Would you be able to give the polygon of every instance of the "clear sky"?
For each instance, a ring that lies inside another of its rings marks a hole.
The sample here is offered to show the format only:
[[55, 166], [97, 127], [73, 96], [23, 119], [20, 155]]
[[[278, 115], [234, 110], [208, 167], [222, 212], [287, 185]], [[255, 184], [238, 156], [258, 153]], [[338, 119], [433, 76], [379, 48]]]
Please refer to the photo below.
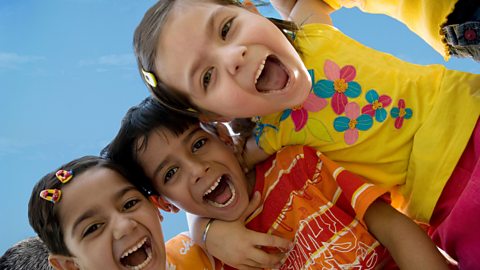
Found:
[[[153, 4], [155, 0], [0, 0], [0, 182], [3, 186], [0, 207], [0, 254], [19, 240], [34, 235], [28, 223], [27, 214], [27, 205], [32, 187], [43, 175], [70, 160], [88, 154], [96, 155], [117, 132], [121, 119], [128, 108], [142, 100], [148, 93], [138, 74], [132, 50], [132, 37], [134, 29], [149, 6]], [[401, 24], [384, 16], [363, 14], [355, 9], [343, 9], [332, 14], [335, 26], [365, 44], [411, 62], [422, 64], [441, 63], [452, 69], [480, 73], [480, 64], [470, 60], [454, 59], [445, 64], [443, 58]], [[187, 228], [183, 212], [175, 215], [167, 215], [163, 227], [166, 240]], [[93, 189], [91, 196], [96, 196]]]

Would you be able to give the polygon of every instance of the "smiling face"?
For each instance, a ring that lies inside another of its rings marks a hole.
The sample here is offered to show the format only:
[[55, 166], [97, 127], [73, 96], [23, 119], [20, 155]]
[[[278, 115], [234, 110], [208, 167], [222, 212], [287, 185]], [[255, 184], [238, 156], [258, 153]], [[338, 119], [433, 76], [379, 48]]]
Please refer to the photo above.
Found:
[[163, 128], [159, 128], [150, 133], [146, 147], [138, 152], [138, 159], [146, 174], [152, 180], [154, 188], [172, 203], [190, 213], [205, 217], [210, 217], [225, 220], [232, 220], [237, 219], [247, 206], [249, 201], [246, 178], [232, 150], [217, 138], [206, 132], [197, 125], [194, 125], [178, 136]]
[[158, 212], [140, 192], [123, 177], [118, 173], [110, 169], [97, 167], [88, 170], [77, 176], [62, 188], [62, 198], [58, 206], [60, 220], [65, 242], [71, 253], [74, 261], [80, 269], [165, 269], [165, 249], [159, 216]]
[[203, 109], [223, 117], [234, 118], [269, 114], [302, 104], [308, 95], [311, 85], [310, 77], [298, 54], [283, 33], [267, 19], [240, 7], [218, 5], [207, 1], [201, 2], [197, 1], [183, 0], [176, 3], [168, 17], [162, 31], [157, 48], [156, 71], [162, 81], [187, 95], [194, 104]]

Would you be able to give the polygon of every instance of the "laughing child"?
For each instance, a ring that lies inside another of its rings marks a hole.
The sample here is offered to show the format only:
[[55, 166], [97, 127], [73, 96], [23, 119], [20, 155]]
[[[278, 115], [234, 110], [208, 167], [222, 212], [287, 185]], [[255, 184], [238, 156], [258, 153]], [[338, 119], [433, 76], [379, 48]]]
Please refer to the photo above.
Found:
[[[161, 195], [165, 208], [178, 207], [198, 216], [211, 218], [205, 229], [204, 240], [210, 239], [218, 223], [216, 219], [231, 221], [238, 219], [255, 191], [261, 192], [262, 204], [248, 219], [246, 225], [250, 229], [283, 237], [295, 243], [283, 262], [282, 269], [297, 269], [301, 267], [318, 269], [333, 268], [352, 268], [373, 269], [384, 266], [388, 259], [388, 251], [401, 269], [446, 269], [445, 261], [425, 233], [412, 221], [392, 208], [388, 203], [387, 192], [381, 187], [366, 183], [362, 178], [349, 172], [336, 164], [314, 149], [303, 146], [295, 146], [284, 148], [267, 160], [257, 165], [255, 174], [245, 174], [231, 148], [215, 136], [201, 129], [199, 119], [167, 110], [150, 97], [128, 111], [124, 118], [119, 132], [106, 151], [112, 159], [124, 166], [141, 167], [153, 186]], [[245, 263], [252, 267], [262, 267], [253, 260]], [[217, 239], [224, 243], [226, 239]], [[207, 245], [210, 252], [212, 247]]]
[[[144, 269], [157, 270], [170, 269], [176, 262], [170, 258], [166, 264], [166, 254], [161, 225], [161, 217], [158, 211], [133, 184], [126, 180], [132, 175], [110, 161], [94, 156], [87, 156], [71, 161], [43, 177], [34, 187], [29, 203], [29, 222], [49, 250], [49, 263], [56, 269], [112, 269], [139, 270]], [[190, 244], [190, 256], [207, 264], [211, 262], [200, 247]], [[186, 235], [179, 235], [174, 238], [178, 241], [190, 241]]]

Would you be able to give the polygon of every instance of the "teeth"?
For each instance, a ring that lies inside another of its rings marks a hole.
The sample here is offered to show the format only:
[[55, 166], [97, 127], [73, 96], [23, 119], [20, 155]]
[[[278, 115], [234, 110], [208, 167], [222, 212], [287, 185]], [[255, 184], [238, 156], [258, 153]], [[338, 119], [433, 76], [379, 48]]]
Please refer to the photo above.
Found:
[[147, 237], [144, 238], [134, 246], [122, 254], [121, 259], [122, 259], [126, 257], [137, 250], [141, 247], [143, 246], [147, 239]]
[[258, 79], [260, 76], [264, 68], [266, 60], [266, 58], [265, 58], [259, 67], [256, 73], [255, 80], [255, 86], [257, 83]]
[[139, 265], [135, 266], [126, 266], [130, 269], [135, 270], [140, 270], [146, 267], [152, 259], [152, 251], [150, 247], [147, 247], [145, 251], [146, 251], [147, 257], [147, 258], [144, 262]]
[[214, 206], [219, 208], [223, 208], [229, 206], [234, 200], [236, 196], [236, 193], [234, 188], [230, 182], [231, 181], [227, 181], [227, 183], [232, 194], [231, 198], [224, 204], [220, 204], [213, 201], [208, 200], [208, 203]]
[[220, 176], [214, 184], [213, 182], [213, 185], [205, 192], [203, 196], [205, 196], [212, 192], [217, 187], [221, 180], [221, 178]]

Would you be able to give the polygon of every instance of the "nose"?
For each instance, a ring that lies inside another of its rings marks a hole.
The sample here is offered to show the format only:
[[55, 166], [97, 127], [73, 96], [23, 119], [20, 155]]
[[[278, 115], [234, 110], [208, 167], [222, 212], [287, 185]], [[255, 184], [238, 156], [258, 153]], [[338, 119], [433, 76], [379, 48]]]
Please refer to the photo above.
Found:
[[224, 61], [228, 72], [232, 74], [232, 75], [236, 73], [241, 67], [244, 64], [247, 51], [247, 47], [242, 45], [235, 45], [231, 44], [233, 45], [226, 46], [223, 48], [223, 52], [221, 56], [220, 57], [222, 61]]
[[189, 158], [186, 165], [187, 165], [189, 169], [191, 174], [191, 178], [194, 182], [195, 183], [197, 182], [209, 171], [210, 167], [208, 164], [208, 162], [204, 161], [197, 157], [194, 156]]
[[116, 240], [118, 240], [125, 236], [134, 231], [138, 224], [136, 221], [124, 214], [120, 214], [118, 217], [112, 220], [113, 222], [114, 229], [113, 230], [113, 235]]

